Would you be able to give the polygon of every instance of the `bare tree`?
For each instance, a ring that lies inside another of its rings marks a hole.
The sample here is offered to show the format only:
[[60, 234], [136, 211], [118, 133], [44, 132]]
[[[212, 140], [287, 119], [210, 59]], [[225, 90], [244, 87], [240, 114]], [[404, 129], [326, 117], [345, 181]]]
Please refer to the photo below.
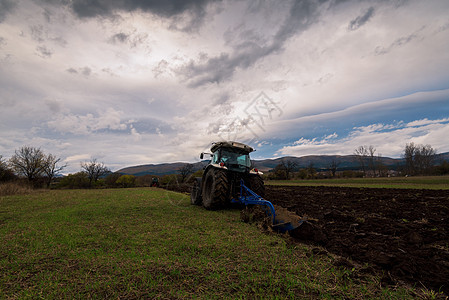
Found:
[[354, 150], [354, 154], [355, 154], [359, 162], [361, 168], [364, 174], [366, 173], [366, 159], [368, 155], [368, 151], [367, 146], [360, 146]]
[[281, 170], [282, 170], [285, 172], [285, 176], [288, 181], [290, 178], [290, 173], [294, 172], [297, 168], [297, 164], [295, 161], [288, 159], [282, 159], [279, 165]]
[[375, 162], [377, 172], [380, 177], [384, 177], [388, 175], [388, 170], [387, 166], [384, 165], [382, 159], [382, 155], [379, 153], [378, 152], [377, 158]]
[[66, 164], [58, 166], [57, 164], [60, 162], [61, 158], [57, 158], [57, 157], [51, 154], [50, 154], [45, 157], [44, 162], [43, 173], [46, 175], [47, 179], [47, 187], [49, 187], [54, 177], [68, 165]]
[[307, 168], [308, 177], [311, 179], [315, 178], [315, 176], [317, 172], [314, 166], [313, 162], [310, 162]]
[[337, 169], [340, 163], [337, 159], [333, 159], [330, 163], [328, 168], [329, 168], [330, 172], [331, 170], [332, 177], [335, 177]]
[[416, 149], [416, 148], [413, 142], [409, 143], [411, 144], [406, 144], [404, 151], [405, 167], [407, 173], [411, 175], [415, 173], [415, 164], [414, 160]]
[[420, 173], [426, 175], [430, 174], [435, 160], [436, 155], [436, 151], [429, 145], [419, 145], [419, 149], [415, 158], [417, 164], [419, 169]]
[[12, 168], [17, 174], [26, 177], [28, 181], [32, 181], [38, 178], [42, 175], [45, 165], [45, 156], [42, 150], [38, 148], [28, 146], [24, 146], [18, 150], [15, 150], [15, 154], [11, 157], [9, 161]]
[[4, 160], [2, 155], [0, 155], [0, 182], [4, 181], [8, 181], [14, 178], [14, 174], [13, 172], [9, 167], [6, 161]]
[[377, 164], [376, 160], [377, 160], [375, 155], [376, 151], [376, 147], [375, 149], [374, 146], [370, 145], [371, 146], [362, 145], [364, 146], [360, 146], [354, 150], [354, 154], [356, 155], [358, 161], [359, 161], [360, 166], [365, 176], [367, 172], [367, 171], [371, 170], [371, 175], [374, 176], [376, 175], [376, 164]]
[[185, 182], [186, 178], [191, 174], [193, 173], [193, 165], [188, 163], [186, 163], [178, 169], [179, 174], [181, 175], [181, 182]]
[[372, 176], [375, 176], [376, 174], [376, 160], [375, 156], [376, 148], [374, 148], [371, 144], [367, 149], [368, 158], [369, 164], [369, 169], [373, 170], [372, 171]]
[[407, 144], [406, 145], [404, 151], [405, 167], [408, 174], [415, 175], [420, 175], [429, 174], [434, 163], [436, 152], [430, 145], [416, 145], [412, 142]]
[[7, 169], [7, 167], [6, 163], [3, 159], [3, 157], [4, 156], [0, 155], [0, 180], [2, 179]]
[[109, 173], [111, 171], [101, 162], [97, 162], [96, 158], [92, 159], [88, 162], [83, 162], [81, 163], [81, 167], [87, 175], [89, 180], [89, 185], [91, 186], [93, 181], [95, 183], [100, 177]]

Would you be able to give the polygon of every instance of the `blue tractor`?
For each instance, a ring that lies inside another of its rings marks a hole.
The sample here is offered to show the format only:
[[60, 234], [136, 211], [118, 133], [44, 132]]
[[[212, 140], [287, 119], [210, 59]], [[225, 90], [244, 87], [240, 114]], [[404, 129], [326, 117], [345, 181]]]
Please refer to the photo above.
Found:
[[206, 166], [202, 177], [195, 178], [191, 194], [191, 203], [195, 205], [201, 205], [209, 210], [214, 210], [229, 207], [232, 203], [236, 203], [246, 205], [261, 205], [271, 220], [273, 228], [282, 232], [292, 230], [299, 226], [302, 222], [301, 220], [293, 220], [285, 216], [278, 216], [272, 203], [264, 199], [265, 193], [265, 188], [263, 180], [261, 177], [262, 173], [257, 168], [253, 168], [251, 162], [249, 154], [255, 150], [253, 148], [242, 143], [230, 141], [216, 142], [211, 148], [211, 153], [201, 153], [200, 158], [203, 159], [205, 154], [211, 155], [210, 163]]

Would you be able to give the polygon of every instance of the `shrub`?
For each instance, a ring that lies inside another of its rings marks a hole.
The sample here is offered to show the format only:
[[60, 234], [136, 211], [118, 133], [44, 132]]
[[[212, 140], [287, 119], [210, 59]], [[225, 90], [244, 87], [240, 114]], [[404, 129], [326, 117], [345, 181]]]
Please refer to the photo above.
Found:
[[7, 182], [3, 183], [0, 183], [0, 196], [4, 196], [22, 194], [27, 194], [32, 192], [32, 188], [29, 185], [18, 182]]
[[117, 179], [116, 184], [124, 188], [127, 188], [132, 187], [135, 185], [136, 177], [133, 175], [122, 175]]
[[120, 178], [121, 174], [119, 173], [112, 173], [108, 175], [107, 175], [105, 179], [104, 179], [106, 187], [115, 187], [117, 186], [116, 181]]
[[11, 181], [15, 179], [17, 179], [17, 177], [12, 170], [8, 168], [4, 168], [0, 166], [0, 182], [4, 182]]
[[440, 165], [435, 167], [435, 173], [438, 175], [444, 175], [449, 174], [449, 161], [443, 161]]
[[0, 182], [4, 182], [13, 180], [17, 178], [18, 177], [14, 174], [13, 170], [10, 169], [7, 164], [3, 159], [2, 155], [0, 155]]
[[171, 185], [175, 184], [179, 184], [180, 181], [178, 177], [180, 177], [179, 176], [175, 174], [170, 174], [172, 175], [166, 175], [162, 176], [161, 181], [160, 179], [160, 184], [163, 186], [165, 186], [169, 184]]
[[308, 175], [308, 173], [306, 169], [301, 169], [297, 172], [296, 177], [297, 177], [301, 179], [306, 179]]
[[58, 185], [59, 188], [71, 188], [69, 189], [78, 188], [89, 188], [90, 184], [89, 179], [86, 173], [82, 172], [79, 172], [74, 174], [70, 174], [61, 179], [61, 180]]

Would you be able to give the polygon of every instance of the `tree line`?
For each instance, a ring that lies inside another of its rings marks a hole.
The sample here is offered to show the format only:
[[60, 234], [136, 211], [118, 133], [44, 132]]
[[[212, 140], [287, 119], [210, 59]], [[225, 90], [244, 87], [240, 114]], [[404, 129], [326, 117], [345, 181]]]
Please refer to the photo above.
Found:
[[[282, 180], [288, 180], [292, 178], [305, 179], [344, 177], [384, 177], [390, 175], [388, 167], [383, 164], [381, 154], [377, 152], [376, 148], [371, 145], [363, 145], [356, 148], [353, 154], [359, 165], [358, 170], [341, 170], [339, 167], [341, 162], [337, 159], [332, 159], [325, 170], [318, 171], [311, 161], [307, 167], [300, 168], [298, 164], [293, 160], [285, 158], [280, 161], [278, 165], [264, 176], [267, 179]], [[437, 161], [437, 151], [430, 145], [416, 144], [412, 142], [405, 145], [402, 156], [404, 164], [396, 168], [401, 175], [415, 176], [422, 175], [442, 175], [449, 174], [449, 161]]]
[[[80, 162], [80, 171], [73, 174], [69, 174], [65, 176], [59, 176], [62, 170], [67, 167], [67, 164], [62, 164], [60, 158], [53, 154], [46, 154], [42, 149], [29, 146], [24, 146], [19, 149], [15, 150], [14, 154], [9, 160], [5, 160], [0, 154], [0, 182], [16, 181], [25, 182], [34, 187], [50, 187], [51, 184], [57, 182], [56, 188], [90, 188], [94, 187], [98, 188], [105, 187], [109, 188], [120, 187], [149, 186], [153, 181], [155, 176], [148, 175], [136, 177], [137, 176], [126, 174], [114, 173], [103, 163], [94, 158], [88, 161]], [[167, 182], [171, 184], [175, 183], [183, 183], [189, 180], [194, 171], [193, 164], [186, 163], [178, 169], [178, 174], [161, 176], [162, 183]]]
[[18, 177], [23, 177], [31, 183], [37, 184], [37, 182], [44, 182], [48, 187], [55, 176], [67, 165], [60, 165], [60, 161], [61, 159], [52, 154], [46, 154], [39, 148], [24, 146], [23, 147], [15, 151], [14, 155], [7, 161], [3, 160], [3, 156], [0, 156], [0, 181], [7, 181], [15, 179]]
[[[60, 173], [63, 169], [67, 167], [67, 164], [61, 164], [61, 158], [60, 158], [53, 154], [46, 154], [42, 149], [29, 146], [24, 146], [15, 151], [12, 157], [8, 160], [4, 160], [0, 154], [0, 182], [11, 181], [17, 179], [24, 179], [29, 183], [36, 187], [39, 187], [43, 184], [49, 187], [51, 183]], [[81, 170], [80, 174], [87, 179], [88, 186], [92, 186], [102, 176], [111, 172], [103, 163], [99, 162], [95, 159], [91, 159], [90, 161], [80, 163]]]
[[[445, 169], [448, 162], [443, 160], [437, 167], [436, 164], [437, 151], [430, 145], [416, 144], [412, 142], [406, 144], [402, 156], [404, 160], [404, 165], [399, 169], [403, 175], [417, 176], [415, 175], [440, 175], [448, 173]], [[369, 146], [360, 146], [354, 150], [354, 154], [359, 162], [363, 174], [373, 177], [386, 175], [383, 172], [387, 169], [382, 163], [380, 154], [376, 156], [376, 148], [371, 145]]]
[[[67, 165], [61, 163], [61, 159], [53, 154], [47, 154], [39, 148], [27, 146], [23, 146], [15, 151], [13, 156], [7, 161], [0, 154], [0, 183], [20, 179], [25, 180], [35, 187], [49, 186]], [[149, 175], [138, 178], [132, 175], [125, 175], [117, 173], [112, 173], [110, 169], [93, 157], [91, 161], [80, 162], [80, 172], [68, 175], [59, 180], [58, 186], [64, 188], [118, 187], [148, 186], [153, 178]], [[406, 144], [403, 153], [404, 164], [401, 168], [402, 175], [440, 175], [449, 174], [449, 161], [436, 162], [437, 151], [430, 145], [416, 144], [412, 142]], [[376, 147], [363, 145], [356, 148], [353, 153], [359, 164], [359, 171], [341, 171], [340, 175], [344, 177], [373, 177], [386, 176], [388, 169], [382, 164], [381, 155], [376, 153]], [[306, 168], [300, 168], [296, 162], [290, 159], [282, 159], [278, 165], [265, 176], [266, 179], [290, 179], [294, 177], [304, 179], [318, 178], [319, 173], [311, 162]], [[181, 183], [188, 182], [195, 170], [192, 164], [187, 163], [178, 168], [178, 174], [162, 176], [162, 183], [175, 181]], [[335, 158], [328, 165], [327, 172], [331, 178], [336, 177], [340, 162]], [[196, 176], [202, 176], [199, 172]]]

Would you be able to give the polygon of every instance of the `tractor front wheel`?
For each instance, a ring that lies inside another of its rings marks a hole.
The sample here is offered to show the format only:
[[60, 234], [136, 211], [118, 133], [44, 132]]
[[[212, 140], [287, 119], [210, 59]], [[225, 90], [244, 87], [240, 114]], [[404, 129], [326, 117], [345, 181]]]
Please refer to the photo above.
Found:
[[202, 190], [203, 206], [209, 210], [214, 210], [226, 206], [229, 201], [229, 188], [227, 175], [226, 171], [214, 168], [210, 168], [205, 175]]

